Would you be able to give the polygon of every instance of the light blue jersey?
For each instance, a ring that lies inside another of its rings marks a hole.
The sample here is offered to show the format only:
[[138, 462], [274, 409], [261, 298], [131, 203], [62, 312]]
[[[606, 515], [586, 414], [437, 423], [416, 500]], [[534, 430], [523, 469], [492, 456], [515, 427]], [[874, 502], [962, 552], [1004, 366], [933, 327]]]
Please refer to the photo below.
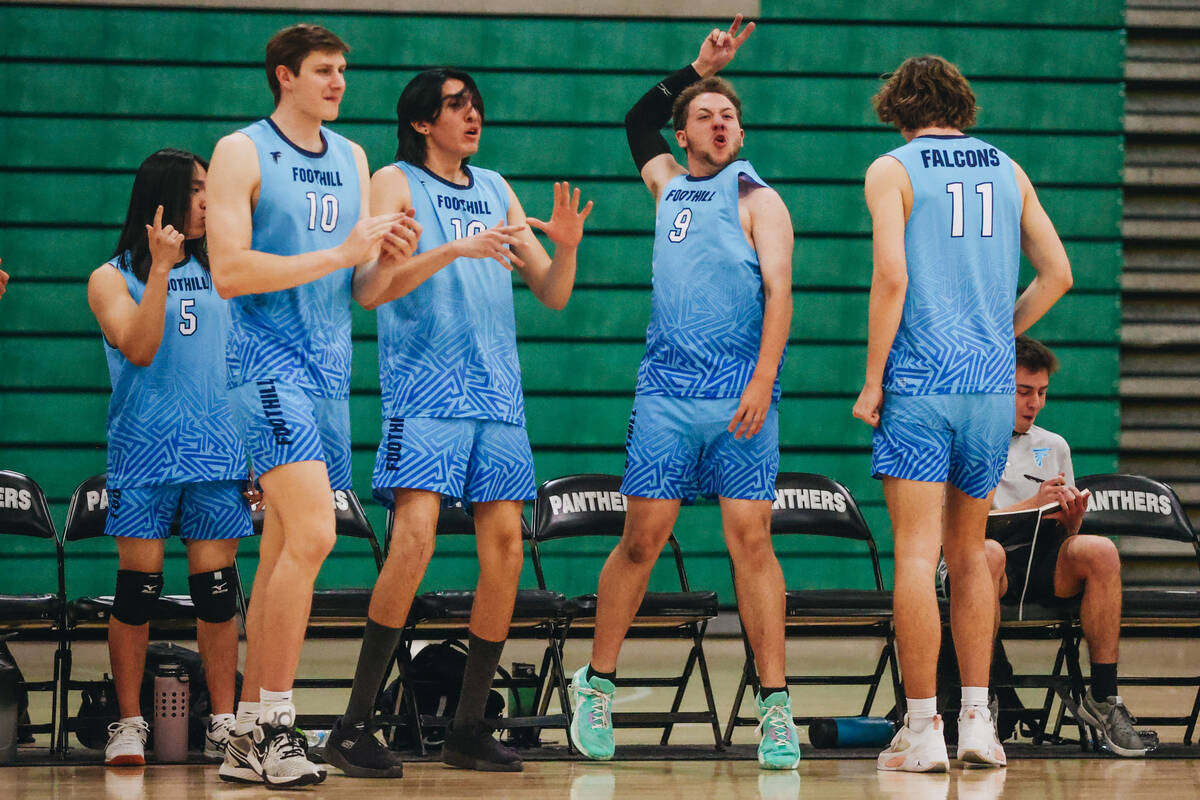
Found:
[[[294, 385], [322, 398], [343, 399], [348, 398], [351, 361], [351, 269], [340, 269], [316, 280], [287, 290], [239, 296], [231, 300], [233, 323], [227, 353], [230, 388], [266, 378]], [[286, 138], [270, 119], [263, 119], [239, 131], [253, 140], [258, 154], [261, 180], [258, 199], [253, 213], [252, 250], [288, 256], [332, 248], [342, 243], [360, 218], [361, 193], [358, 170], [350, 141], [323, 127], [324, 153], [304, 151]]]
[[[747, 238], [739, 220], [738, 201], [742, 181], [767, 187], [747, 160], [736, 160], [711, 177], [676, 176], [664, 189], [657, 210], [653, 256], [653, 292], [645, 355], [638, 371], [636, 394], [708, 398], [737, 398], [742, 394], [757, 364], [762, 336], [764, 297], [759, 258]], [[777, 377], [772, 398], [780, 397]]]
[[[459, 258], [436, 272], [413, 291], [378, 308], [379, 363], [383, 418], [429, 417], [482, 419], [524, 425], [524, 408], [516, 340], [511, 273], [494, 260]], [[408, 179], [416, 219], [423, 227], [416, 253], [425, 252], [459, 238], [471, 236], [507, 221], [510, 194], [500, 174], [475, 167], [464, 167], [471, 180], [468, 186], [453, 185], [421, 167], [403, 161], [395, 163]]]
[[913, 206], [904, 232], [908, 284], [901, 322], [885, 367], [883, 389], [893, 394], [908, 395], [1015, 392], [1013, 315], [1020, 255], [1020, 220], [1023, 204], [1011, 160], [996, 148], [971, 136], [922, 136], [889, 153], [905, 167], [913, 188]]
[[[162, 340], [151, 364], [143, 368], [130, 363], [119, 350], [104, 341], [112, 388], [107, 424], [107, 478], [109, 487], [126, 488], [246, 478], [247, 473], [245, 449], [227, 399], [224, 351], [230, 324], [229, 304], [214, 291], [208, 271], [192, 257], [170, 271]], [[140, 303], [146, 286], [128, 269], [128, 255], [109, 262], [123, 275], [131, 297]]]

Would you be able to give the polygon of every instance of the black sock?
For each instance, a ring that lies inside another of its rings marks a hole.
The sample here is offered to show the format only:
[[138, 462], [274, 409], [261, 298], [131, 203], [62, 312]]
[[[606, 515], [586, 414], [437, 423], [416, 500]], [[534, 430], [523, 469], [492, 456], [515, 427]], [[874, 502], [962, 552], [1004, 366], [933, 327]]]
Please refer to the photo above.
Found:
[[364, 633], [349, 703], [343, 718], [343, 723], [348, 726], [369, 720], [373, 715], [376, 698], [388, 667], [400, 640], [402, 628], [391, 628], [367, 618]]
[[611, 682], [616, 680], [616, 671], [608, 672], [597, 672], [589, 663], [585, 677], [589, 682], [594, 678], [602, 678]]
[[1106, 702], [1108, 697], [1117, 695], [1117, 663], [1104, 664], [1091, 662], [1091, 678], [1092, 682], [1091, 691], [1094, 699], [1101, 702]]
[[454, 726], [456, 730], [466, 730], [476, 727], [482, 723], [488, 697], [497, 669], [505, 642], [491, 642], [469, 633], [468, 654], [460, 696], [455, 715]]
[[786, 692], [787, 690], [786, 686], [775, 688], [773, 688], [762, 686], [759, 691], [758, 696], [760, 700], [764, 700], [772, 694], [779, 692]]

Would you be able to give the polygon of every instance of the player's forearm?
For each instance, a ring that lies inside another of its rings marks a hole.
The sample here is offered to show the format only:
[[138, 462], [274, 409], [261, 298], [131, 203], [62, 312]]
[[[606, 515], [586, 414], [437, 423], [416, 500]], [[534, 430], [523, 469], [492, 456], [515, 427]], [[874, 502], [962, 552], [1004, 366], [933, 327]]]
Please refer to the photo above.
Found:
[[888, 357], [902, 318], [907, 281], [896, 278], [884, 278], [877, 273], [872, 282], [869, 301], [868, 340], [865, 385], [872, 387], [881, 386]]
[[535, 295], [544, 305], [555, 310], [562, 310], [569, 301], [575, 283], [577, 260], [577, 247], [556, 246], [554, 256], [540, 278], [529, 285]]
[[1047, 313], [1052, 306], [1069, 290], [1072, 284], [1072, 278], [1068, 267], [1064, 278], [1059, 270], [1045, 275], [1039, 274], [1019, 297], [1015, 305], [1013, 318], [1014, 334], [1019, 335], [1023, 333]]
[[338, 270], [352, 266], [351, 261], [339, 246], [327, 249], [289, 256], [284, 256], [246, 249], [233, 251], [222, 249], [210, 249], [210, 264], [214, 287], [222, 298], [226, 299], [247, 294], [281, 291], [311, 282]]
[[431, 250], [410, 257], [403, 264], [386, 271], [387, 282], [379, 293], [368, 301], [359, 299], [364, 308], [370, 309], [407, 295], [436, 273], [459, 257], [455, 242], [449, 242]]
[[115, 344], [125, 358], [135, 365], [144, 367], [150, 365], [160, 346], [164, 331], [169, 275], [169, 269], [156, 271], [153, 267], [147, 280], [141, 300], [121, 331]]
[[779, 365], [788, 340], [793, 313], [792, 295], [789, 287], [786, 291], [776, 291], [768, 294], [764, 305], [763, 326], [760, 342], [759, 355], [752, 379], [768, 380], [773, 382], [777, 376]]
[[377, 259], [355, 268], [352, 280], [352, 296], [364, 309], [371, 310], [380, 304], [380, 299], [387, 290], [391, 282], [391, 273], [382, 269]]
[[665, 77], [638, 100], [625, 117], [626, 132], [631, 154], [639, 171], [652, 157], [671, 152], [669, 147], [660, 130], [670, 119], [675, 98], [690, 85], [702, 78], [694, 65], [690, 65]]

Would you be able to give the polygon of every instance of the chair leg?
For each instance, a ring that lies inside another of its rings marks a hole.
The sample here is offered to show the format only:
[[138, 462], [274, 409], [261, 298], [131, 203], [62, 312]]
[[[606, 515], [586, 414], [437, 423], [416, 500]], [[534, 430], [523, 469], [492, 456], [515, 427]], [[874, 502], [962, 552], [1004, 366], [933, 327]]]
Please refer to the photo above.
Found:
[[1192, 741], [1192, 737], [1196, 729], [1198, 717], [1200, 717], [1200, 688], [1198, 688], [1195, 700], [1190, 714], [1191, 718], [1185, 731], [1183, 740], [1185, 745], [1191, 745]]
[[754, 668], [752, 656], [748, 654], [745, 658], [735, 695], [734, 702], [730, 714], [723, 739], [723, 745], [726, 747], [730, 746], [737, 719], [744, 697], [746, 689], [751, 684], [751, 672]]
[[[689, 653], [683, 670], [678, 679], [679, 683], [668, 714], [673, 715], [678, 712], [697, 659], [697, 650], [699, 644], [693, 635], [693, 645]], [[665, 726], [660, 741], [660, 745], [667, 745], [674, 726], [674, 722], [668, 721]]]
[[888, 655], [887, 646], [885, 645], [881, 652], [872, 675], [872, 682], [868, 689], [868, 691], [861, 714], [863, 716], [869, 716], [872, 705], [873, 706], [878, 689], [882, 681], [884, 672], [886, 668]]
[[894, 629], [889, 629], [886, 639], [885, 648], [890, 668], [894, 698], [894, 703], [897, 713], [897, 721], [902, 723], [906, 712], [906, 706], [896, 651]]
[[701, 628], [696, 638], [697, 658], [701, 679], [707, 705], [708, 714], [713, 731], [714, 743], [714, 748], [719, 751], [724, 749], [712, 687], [702, 642], [703, 636], [703, 628]]
[[58, 725], [55, 745], [56, 755], [60, 758], [65, 757], [67, 750], [67, 737], [69, 717], [68, 702], [69, 690], [72, 668], [72, 654], [70, 640], [64, 637], [63, 644], [55, 658], [61, 657], [60, 678], [58, 686]]

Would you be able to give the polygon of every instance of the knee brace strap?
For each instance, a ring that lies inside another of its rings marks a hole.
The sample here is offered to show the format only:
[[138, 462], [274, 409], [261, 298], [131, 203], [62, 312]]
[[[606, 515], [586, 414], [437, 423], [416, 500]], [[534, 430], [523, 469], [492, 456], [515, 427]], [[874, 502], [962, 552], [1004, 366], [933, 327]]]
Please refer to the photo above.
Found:
[[157, 600], [163, 588], [163, 574], [159, 572], [150, 573], [131, 570], [118, 570], [115, 594], [111, 616], [126, 625], [143, 625], [148, 623]]
[[189, 589], [198, 620], [212, 623], [222, 623], [232, 619], [237, 610], [235, 577], [236, 573], [232, 565], [214, 571], [189, 575]]

